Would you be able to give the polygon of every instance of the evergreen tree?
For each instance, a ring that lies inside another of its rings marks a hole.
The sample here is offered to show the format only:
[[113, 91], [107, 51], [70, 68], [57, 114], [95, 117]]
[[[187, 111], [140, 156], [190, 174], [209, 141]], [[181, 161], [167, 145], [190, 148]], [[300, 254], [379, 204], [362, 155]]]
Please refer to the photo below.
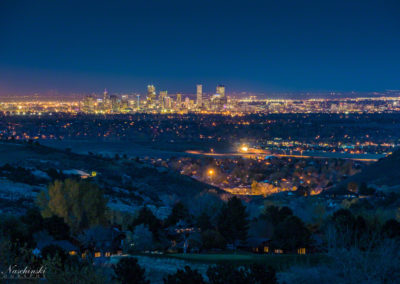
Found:
[[272, 241], [274, 246], [280, 249], [288, 250], [290, 251], [294, 251], [299, 248], [304, 247], [308, 247], [310, 243], [310, 238], [311, 234], [302, 221], [298, 217], [294, 216], [289, 216], [282, 222], [277, 225], [274, 231]]
[[197, 225], [200, 229], [203, 232], [207, 230], [209, 230], [213, 228], [212, 224], [211, 223], [210, 216], [206, 214], [208, 213], [203, 212], [199, 217], [198, 215], [197, 221]]
[[242, 203], [240, 199], [234, 196], [222, 207], [220, 213], [218, 217], [218, 230], [225, 239], [230, 243], [234, 244], [236, 240], [242, 241], [246, 241], [249, 226], [248, 221], [248, 214], [245, 207]]
[[187, 221], [191, 220], [190, 219], [190, 215], [188, 210], [185, 205], [181, 202], [178, 202], [173, 206], [171, 214], [168, 217], [166, 221], [166, 225], [168, 226], [172, 226], [177, 224], [180, 220]]
[[266, 220], [270, 222], [273, 226], [276, 226], [280, 223], [284, 221], [287, 217], [292, 216], [293, 216], [293, 214], [292, 210], [288, 207], [285, 206], [283, 207], [272, 206], [265, 207], [265, 210], [261, 217]]
[[159, 236], [159, 230], [161, 227], [161, 221], [155, 216], [151, 210], [146, 207], [142, 207], [139, 212], [137, 216], [134, 220], [131, 225], [131, 229], [134, 230], [134, 227], [141, 224], [146, 225], [147, 225], [150, 231], [152, 232], [155, 239], [158, 240]]

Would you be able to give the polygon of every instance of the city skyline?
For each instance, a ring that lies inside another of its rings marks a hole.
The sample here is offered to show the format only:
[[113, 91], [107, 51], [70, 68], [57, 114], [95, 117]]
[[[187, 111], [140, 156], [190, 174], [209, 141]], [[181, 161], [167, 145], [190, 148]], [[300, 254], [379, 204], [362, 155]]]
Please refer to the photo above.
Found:
[[101, 92], [105, 87], [117, 93], [138, 92], [146, 85], [154, 83], [173, 93], [194, 93], [193, 86], [199, 82], [206, 86], [204, 92], [212, 92], [214, 86], [222, 82], [233, 92], [245, 91], [258, 93], [281, 92], [347, 92], [354, 91], [367, 92], [400, 89], [398, 78], [400, 36], [399, 3], [394, 1], [296, 1], [289, 3], [278, 3], [274, 1], [236, 2], [187, 2], [183, 1], [134, 3], [77, 2], [57, 3], [42, 1], [18, 1], [2, 2], [0, 12], [0, 32], [3, 42], [0, 48], [0, 95], [27, 95], [35, 93], [44, 94], [54, 92], [63, 94]]

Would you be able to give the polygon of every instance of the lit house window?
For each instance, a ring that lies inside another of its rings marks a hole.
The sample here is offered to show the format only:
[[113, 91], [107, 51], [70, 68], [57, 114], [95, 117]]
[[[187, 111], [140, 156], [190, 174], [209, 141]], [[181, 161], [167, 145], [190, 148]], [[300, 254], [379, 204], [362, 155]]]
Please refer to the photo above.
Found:
[[275, 248], [274, 253], [278, 254], [282, 254], [283, 252], [284, 251], [280, 249], [276, 249]]
[[302, 255], [306, 254], [306, 248], [299, 248], [297, 251], [297, 253]]
[[105, 255], [105, 257], [110, 257], [111, 256], [111, 252], [106, 252]]
[[263, 249], [264, 253], [268, 253], [269, 251], [269, 247], [267, 246], [266, 245]]
[[69, 255], [71, 255], [72, 256], [77, 254], [77, 252], [75, 251], [69, 251]]
[[94, 257], [96, 258], [101, 257], [101, 252], [95, 252]]

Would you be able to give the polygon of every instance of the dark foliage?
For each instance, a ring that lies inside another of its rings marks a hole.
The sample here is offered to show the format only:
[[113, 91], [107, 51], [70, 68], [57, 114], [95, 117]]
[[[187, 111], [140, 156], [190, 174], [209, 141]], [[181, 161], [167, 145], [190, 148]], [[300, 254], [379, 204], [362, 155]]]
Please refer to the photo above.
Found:
[[203, 249], [209, 250], [210, 249], [224, 249], [226, 246], [226, 241], [223, 237], [218, 231], [212, 230], [207, 230], [203, 232], [202, 232], [201, 236], [202, 240]]
[[204, 233], [204, 231], [212, 229], [213, 227], [212, 225], [210, 216], [204, 212], [198, 216], [197, 221], [197, 227], [199, 227]]
[[207, 271], [207, 276], [211, 284], [224, 284], [228, 283], [233, 284], [273, 284], [277, 283], [276, 274], [274, 269], [260, 264], [254, 264], [247, 267], [236, 267], [230, 264], [221, 264], [213, 267], [210, 267]]
[[33, 233], [43, 230], [43, 219], [39, 209], [37, 207], [33, 207], [33, 208], [28, 209], [25, 215], [21, 216], [20, 220], [27, 226], [29, 235], [33, 235]]
[[393, 219], [390, 219], [383, 225], [382, 230], [382, 235], [387, 238], [400, 238], [400, 222], [397, 221]]
[[44, 247], [41, 252], [41, 255], [43, 259], [52, 259], [58, 257], [62, 265], [65, 263], [68, 257], [68, 256], [64, 250], [60, 247], [56, 245], [49, 245], [45, 247]]
[[123, 284], [147, 284], [150, 282], [149, 281], [145, 279], [145, 270], [140, 267], [136, 258], [129, 257], [127, 258], [123, 258], [114, 266], [113, 267], [115, 275], [115, 279], [119, 281]]
[[272, 242], [274, 246], [281, 249], [290, 251], [294, 251], [298, 248], [304, 247], [308, 247], [310, 243], [310, 239], [311, 233], [306, 227], [302, 220], [295, 216], [289, 216], [283, 221], [277, 225], [274, 231]]
[[287, 217], [292, 216], [294, 215], [292, 211], [289, 207], [285, 207], [269, 206], [265, 209], [265, 211], [261, 217], [265, 219], [270, 222], [273, 226], [275, 226], [284, 221]]
[[131, 225], [131, 229], [132, 229], [136, 226], [142, 224], [147, 225], [149, 229], [153, 234], [154, 238], [158, 240], [159, 238], [159, 231], [161, 227], [161, 221], [155, 216], [151, 210], [146, 207], [143, 207], [139, 212], [138, 216], [134, 220]]
[[5, 166], [0, 167], [0, 176], [2, 176], [6, 177], [10, 180], [15, 182], [24, 183], [32, 185], [36, 185], [47, 182], [41, 178], [37, 178], [30, 170], [19, 166], [15, 167], [12, 166], [8, 164], [3, 165]]
[[172, 211], [170, 215], [168, 217], [166, 221], [166, 226], [172, 226], [176, 224], [181, 220], [186, 221], [186, 222], [190, 221], [190, 215], [188, 210], [185, 205], [181, 202], [177, 202], [172, 209]]
[[248, 214], [245, 207], [242, 203], [240, 199], [236, 197], [233, 197], [222, 207], [217, 220], [218, 226], [218, 230], [225, 239], [230, 243], [235, 243], [235, 241], [246, 241], [249, 226], [248, 221]]
[[196, 270], [192, 270], [189, 266], [185, 266], [183, 270], [178, 269], [176, 273], [174, 274], [169, 275], [165, 278], [163, 279], [165, 284], [201, 284], [205, 283], [205, 282], [201, 274]]
[[64, 180], [66, 177], [67, 176], [63, 174], [61, 170], [60, 171], [54, 168], [49, 168], [46, 172], [48, 175], [52, 180], [52, 181], [59, 180]]
[[355, 217], [350, 210], [344, 209], [340, 209], [333, 214], [331, 219], [338, 235], [342, 237], [343, 241], [343, 246], [348, 247], [357, 244], [361, 248], [365, 248], [371, 245], [370, 241], [374, 230], [370, 228], [364, 218], [360, 216]]
[[43, 229], [44, 229], [52, 236], [57, 240], [65, 240], [69, 239], [70, 227], [65, 223], [63, 218], [53, 215], [52, 217], [43, 219]]

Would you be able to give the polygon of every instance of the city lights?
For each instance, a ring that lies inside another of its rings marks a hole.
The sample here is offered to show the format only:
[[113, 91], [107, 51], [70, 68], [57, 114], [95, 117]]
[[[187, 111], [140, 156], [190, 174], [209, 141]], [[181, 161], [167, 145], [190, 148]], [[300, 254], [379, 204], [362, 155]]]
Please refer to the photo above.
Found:
[[242, 146], [241, 146], [240, 150], [243, 152], [247, 152], [249, 150], [248, 146], [244, 145]]

